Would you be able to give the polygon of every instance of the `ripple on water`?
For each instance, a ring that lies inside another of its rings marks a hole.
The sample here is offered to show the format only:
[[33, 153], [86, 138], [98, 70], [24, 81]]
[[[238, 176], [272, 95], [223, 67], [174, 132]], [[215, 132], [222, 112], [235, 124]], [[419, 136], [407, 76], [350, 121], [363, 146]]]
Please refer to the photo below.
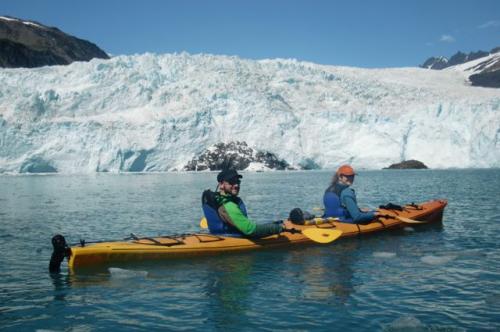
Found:
[[447, 331], [451, 332], [458, 331], [456, 332], [466, 331], [464, 328], [452, 326], [436, 325], [427, 325], [421, 322], [420, 320], [413, 316], [404, 316], [398, 318], [391, 323], [384, 326], [382, 331], [389, 332], [409, 332], [432, 331]]
[[128, 278], [143, 277], [147, 277], [149, 272], [145, 271], [129, 270], [120, 268], [112, 267], [110, 267], [109, 270], [110, 273], [113, 278]]
[[421, 257], [421, 261], [427, 264], [432, 265], [443, 265], [455, 259], [457, 257], [455, 256], [441, 256], [428, 255]]
[[396, 253], [394, 252], [374, 252], [373, 255], [373, 257], [380, 258], [392, 258], [396, 256]]

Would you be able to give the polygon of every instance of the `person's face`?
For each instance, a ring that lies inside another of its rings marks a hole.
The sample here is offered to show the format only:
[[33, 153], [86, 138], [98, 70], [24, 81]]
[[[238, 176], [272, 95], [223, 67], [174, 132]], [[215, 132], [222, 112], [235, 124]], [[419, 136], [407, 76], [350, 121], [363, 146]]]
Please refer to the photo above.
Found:
[[339, 178], [339, 179], [341, 183], [349, 186], [353, 184], [355, 175], [345, 175], [341, 174]]
[[220, 187], [224, 192], [229, 193], [232, 195], [237, 196], [239, 192], [241, 180], [236, 177], [228, 180], [224, 180], [220, 185]]

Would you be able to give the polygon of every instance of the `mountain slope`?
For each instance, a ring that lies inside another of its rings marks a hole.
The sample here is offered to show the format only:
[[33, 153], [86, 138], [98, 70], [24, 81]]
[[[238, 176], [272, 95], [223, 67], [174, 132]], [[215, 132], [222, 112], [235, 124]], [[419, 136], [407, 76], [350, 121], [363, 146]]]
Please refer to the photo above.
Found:
[[64, 173], [106, 171], [110, 172], [129, 171], [139, 164], [142, 171], [181, 170], [195, 157], [211, 146], [223, 142], [240, 141], [257, 150], [268, 151], [294, 165], [312, 164], [325, 168], [333, 168], [344, 162], [352, 163], [359, 168], [378, 169], [403, 160], [416, 159], [432, 168], [451, 167], [500, 167], [500, 90], [471, 87], [467, 82], [468, 74], [457, 68], [439, 71], [414, 68], [384, 69], [367, 69], [327, 66], [282, 59], [254, 61], [222, 56], [184, 54], [121, 56], [106, 61], [95, 59], [89, 62], [77, 62], [70, 65], [27, 69], [0, 69], [0, 158], [0, 172], [54, 171]]
[[458, 52], [449, 59], [442, 57], [432, 57], [425, 61], [421, 67], [423, 68], [440, 70], [446, 68], [455, 67], [463, 71], [469, 75], [468, 79], [472, 85], [477, 86], [496, 88], [500, 88], [500, 47], [496, 47], [489, 52], [480, 51], [467, 54], [460, 52]]
[[0, 67], [14, 68], [17, 67], [38, 67], [46, 65], [61, 65], [68, 64], [74, 61], [87, 61], [93, 58], [109, 59], [108, 55], [94, 44], [89, 42], [66, 34], [56, 28], [51, 28], [36, 22], [22, 20], [10, 17], [0, 16]]

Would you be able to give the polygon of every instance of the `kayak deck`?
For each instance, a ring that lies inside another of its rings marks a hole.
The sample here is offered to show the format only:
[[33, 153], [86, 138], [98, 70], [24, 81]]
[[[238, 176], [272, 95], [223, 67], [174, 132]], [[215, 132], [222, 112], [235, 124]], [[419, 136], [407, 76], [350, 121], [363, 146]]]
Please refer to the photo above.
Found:
[[[433, 200], [418, 205], [410, 204], [403, 207], [403, 211], [379, 209], [380, 214], [385, 214], [399, 216], [405, 218], [421, 221], [428, 223], [441, 222], [442, 220], [444, 209], [447, 204], [447, 200]], [[414, 224], [409, 224], [394, 218], [389, 218], [379, 217], [379, 218], [366, 225], [358, 224], [352, 224], [337, 222], [331, 222], [335, 227], [343, 232], [342, 237], [349, 237], [356, 236], [361, 234], [377, 232], [386, 229], [391, 229], [403, 227], [410, 225], [414, 226]]]
[[[81, 267], [121, 262], [163, 259], [201, 255], [219, 254], [227, 252], [291, 246], [298, 244], [309, 244], [314, 243], [305, 236], [299, 233], [282, 233], [259, 239], [252, 239], [241, 237], [231, 237], [202, 233], [198, 234], [187, 234], [149, 238], [139, 238], [128, 240], [87, 244], [71, 247], [69, 255], [68, 265], [70, 269]], [[366, 225], [350, 224], [330, 220], [316, 225], [297, 225], [285, 220], [285, 225], [301, 230], [313, 227], [339, 230], [343, 232], [341, 237], [350, 237], [404, 226], [407, 224], [395, 218], [381, 218]], [[380, 210], [380, 212], [412, 219], [430, 222], [438, 222], [442, 220], [443, 211], [448, 201], [443, 200], [434, 200], [417, 205], [405, 205], [403, 211], [387, 210]]]

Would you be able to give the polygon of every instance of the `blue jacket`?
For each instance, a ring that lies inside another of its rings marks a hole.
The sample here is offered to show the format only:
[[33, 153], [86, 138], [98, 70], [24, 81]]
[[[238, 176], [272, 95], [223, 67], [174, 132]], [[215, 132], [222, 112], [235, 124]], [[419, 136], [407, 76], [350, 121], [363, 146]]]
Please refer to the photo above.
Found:
[[323, 198], [325, 209], [324, 217], [338, 217], [341, 221], [349, 223], [367, 223], [375, 218], [375, 211], [363, 212], [358, 208], [355, 192], [353, 189], [348, 186], [337, 183], [326, 190]]

